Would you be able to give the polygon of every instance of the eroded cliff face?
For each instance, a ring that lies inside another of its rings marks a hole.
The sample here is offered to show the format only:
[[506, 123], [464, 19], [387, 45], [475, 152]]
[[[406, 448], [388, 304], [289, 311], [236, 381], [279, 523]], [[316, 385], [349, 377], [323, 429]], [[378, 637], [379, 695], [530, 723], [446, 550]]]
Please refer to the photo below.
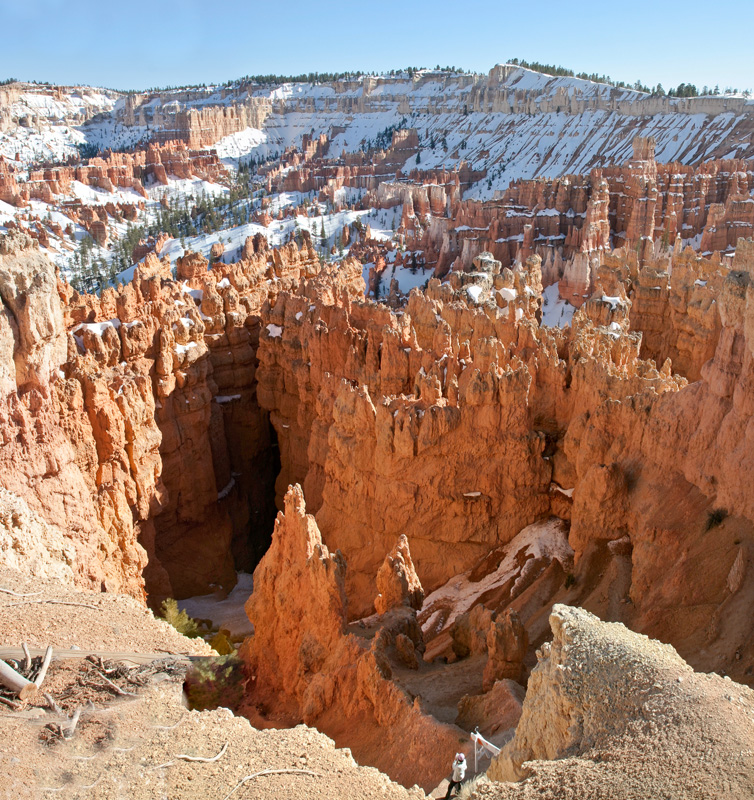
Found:
[[418, 783], [427, 791], [438, 783], [456, 751], [466, 743], [466, 733], [455, 726], [439, 723], [392, 680], [393, 672], [400, 664], [399, 640], [404, 639], [412, 649], [422, 643], [414, 609], [399, 608], [381, 617], [375, 631], [347, 630], [345, 578], [348, 568], [340, 551], [332, 555], [323, 542], [314, 517], [307, 513], [301, 488], [296, 484], [285, 493], [284, 510], [277, 517], [271, 546], [254, 573], [254, 591], [245, 607], [256, 631], [241, 648], [250, 676], [244, 712], [258, 728], [283, 723], [290, 725], [303, 721], [348, 745], [359, 762], [373, 764], [404, 785]]
[[[62, 531], [67, 542], [57, 545], [68, 553], [74, 580], [81, 585], [126, 592], [143, 598], [142, 570], [146, 562], [144, 550], [137, 542], [139, 520], [148, 517], [149, 496], [159, 475], [142, 468], [142, 481], [139, 477], [139, 469], [154, 456], [160, 439], [142, 437], [142, 447], [129, 456], [127, 431], [132, 433], [132, 443], [141, 428], [156, 432], [150, 395], [130, 376], [116, 377], [117, 368], [104, 374], [90, 374], [86, 380], [78, 371], [75, 341], [67, 335], [54, 267], [38, 253], [31, 238], [20, 235], [4, 237], [0, 250], [2, 369], [2, 446], [0, 450], [4, 488], [23, 499], [31, 512]], [[135, 519], [130, 506], [136, 507], [139, 488], [146, 498]], [[118, 401], [114, 396], [122, 386]]]
[[[519, 610], [534, 645], [545, 633], [542, 608], [562, 593], [677, 644], [693, 663], [745, 673], [754, 658], [750, 639], [738, 620], [750, 601], [749, 552], [754, 511], [742, 475], [750, 455], [746, 433], [751, 415], [749, 324], [751, 245], [740, 241], [734, 263], [674, 249], [639, 264], [638, 254], [617, 250], [605, 256], [596, 274], [596, 288], [566, 330], [541, 326], [542, 262], [535, 255], [509, 269], [489, 255], [478, 255], [471, 268], [405, 297], [393, 292], [390, 308], [364, 299], [361, 264], [352, 260], [321, 268], [309, 245], [269, 250], [261, 237], [247, 242], [241, 262], [212, 266], [195, 253], [178, 260], [174, 281], [168, 263], [149, 255], [130, 284], [94, 297], [77, 295], [56, 280], [51, 266], [19, 236], [3, 240], [3, 297], [4, 485], [45, 521], [66, 531], [77, 553], [72, 569], [77, 581], [142, 594], [145, 579], [152, 601], [232, 586], [236, 568], [252, 569], [268, 546], [274, 512], [273, 482], [279, 508], [289, 485], [299, 482], [327, 546], [342, 551], [350, 567], [344, 578], [350, 620], [373, 611], [378, 570], [400, 536], [407, 534], [418, 580], [428, 594], [499, 553], [526, 527], [555, 516], [567, 525], [576, 583], [565, 587], [565, 569], [555, 570], [537, 602], [503, 591], [491, 610]], [[694, 384], [674, 373], [674, 359], [681, 363]]]
[[[0, 329], [3, 449], [3, 486], [49, 524], [63, 530], [76, 555], [65, 545], [67, 564], [78, 584], [115, 591], [125, 591], [143, 599], [145, 583], [154, 606], [167, 596], [185, 596], [234, 585], [236, 568], [252, 569], [268, 545], [274, 512], [271, 489], [279, 468], [269, 423], [255, 401], [255, 351], [261, 306], [282, 281], [294, 282], [313, 264], [310, 252], [288, 248], [267, 263], [267, 253], [256, 256], [250, 242], [249, 260], [226, 270], [227, 275], [207, 272], [207, 262], [199, 256], [187, 257], [178, 266], [179, 281], [172, 280], [170, 264], [150, 254], [127, 286], [105, 290], [100, 297], [79, 295], [57, 279], [54, 268], [29, 237], [17, 234], [3, 238], [0, 253], [0, 291], [3, 301]], [[240, 304], [236, 286], [248, 288], [250, 275], [257, 291]]]
[[392, 313], [359, 300], [323, 312], [303, 298], [282, 294], [269, 316], [276, 336], [264, 336], [260, 344], [260, 398], [278, 432], [284, 468], [278, 488], [293, 480], [301, 482], [326, 540], [342, 550], [354, 568], [347, 586], [352, 615], [362, 615], [371, 609], [373, 576], [398, 534], [409, 537], [422, 584], [431, 590], [463, 571], [532, 522], [551, 513], [551, 483], [558, 480], [571, 489], [573, 467], [563, 453], [563, 438], [575, 413], [587, 413], [608, 397], [621, 399], [640, 390], [675, 391], [684, 381], [661, 374], [638, 357], [640, 337], [627, 334], [627, 300], [620, 309], [598, 298], [593, 301], [594, 323], [584, 313], [569, 334], [538, 327], [533, 299], [542, 290], [537, 256], [514, 273], [495, 262], [479, 262], [479, 272], [443, 285], [433, 280], [425, 294], [413, 293], [403, 310]]
[[[754, 540], [754, 508], [745, 478], [752, 452], [747, 436], [752, 416], [752, 242], [739, 240], [733, 261], [667, 249], [608, 253], [595, 271], [595, 290], [564, 329], [542, 326], [543, 261], [535, 254], [507, 268], [489, 252], [405, 298], [394, 286], [387, 306], [365, 299], [361, 263], [351, 259], [322, 267], [309, 243], [270, 250], [262, 237], [248, 240], [239, 263], [212, 265], [199, 254], [185, 254], [174, 267], [150, 253], [130, 283], [96, 297], [73, 293], [28, 238], [15, 234], [0, 243], [3, 528], [0, 546], [20, 569], [139, 597], [187, 596], [234, 584], [236, 568], [258, 566], [247, 610], [256, 630], [242, 650], [254, 680], [244, 710], [257, 725], [312, 723], [399, 781], [433, 786], [467, 734], [450, 722], [501, 732], [515, 722], [521, 689], [512, 681], [526, 681], [553, 602], [569, 601], [674, 644], [693, 666], [752, 680], [754, 641], [747, 623], [754, 598], [750, 561]], [[418, 697], [437, 657], [459, 665], [471, 688], [439, 711]], [[680, 360], [693, 382], [673, 371], [673, 358]], [[268, 549], [275, 499], [281, 508]], [[507, 715], [490, 719], [499, 696]], [[415, 743], [404, 771], [406, 741]]]

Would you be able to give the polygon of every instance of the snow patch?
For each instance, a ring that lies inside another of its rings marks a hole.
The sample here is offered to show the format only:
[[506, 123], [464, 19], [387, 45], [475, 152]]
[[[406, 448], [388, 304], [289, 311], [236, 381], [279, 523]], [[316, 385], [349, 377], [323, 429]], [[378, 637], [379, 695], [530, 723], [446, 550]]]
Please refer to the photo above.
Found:
[[224, 597], [222, 592], [192, 597], [177, 601], [179, 608], [187, 612], [191, 618], [210, 619], [216, 627], [228, 629], [232, 636], [247, 636], [253, 634], [253, 626], [245, 613], [244, 606], [253, 590], [253, 575], [239, 571], [237, 584], [228, 595]]
[[[470, 610], [483, 595], [494, 590], [510, 581], [512, 585], [511, 597], [515, 597], [517, 588], [521, 589], [528, 576], [527, 565], [531, 563], [533, 569], [535, 562], [558, 560], [566, 569], [570, 569], [574, 554], [568, 542], [568, 533], [562, 520], [553, 517], [533, 523], [521, 530], [504, 549], [498, 568], [478, 581], [470, 581], [471, 571], [456, 576], [433, 592], [425, 599], [423, 607], [428, 616], [422, 624], [423, 630], [428, 637], [432, 637], [449, 628], [460, 615]], [[447, 617], [439, 628], [432, 621], [437, 619], [436, 610], [449, 609]]]

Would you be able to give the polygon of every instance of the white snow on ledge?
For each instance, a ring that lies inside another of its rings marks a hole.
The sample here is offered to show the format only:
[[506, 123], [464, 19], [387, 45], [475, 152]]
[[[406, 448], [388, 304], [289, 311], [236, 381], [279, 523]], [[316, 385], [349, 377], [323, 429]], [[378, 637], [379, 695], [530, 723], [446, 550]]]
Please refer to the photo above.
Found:
[[[460, 615], [470, 610], [484, 594], [511, 581], [511, 599], [518, 594], [517, 590], [522, 591], [529, 575], [529, 570], [535, 568], [535, 562], [545, 559], [558, 561], [565, 567], [572, 564], [573, 552], [568, 542], [568, 535], [565, 523], [555, 516], [526, 526], [505, 547], [503, 556], [497, 569], [478, 581], [470, 581], [469, 576], [471, 571], [455, 576], [425, 598], [421, 616], [424, 620], [421, 625], [425, 635], [429, 639], [449, 628]], [[449, 609], [447, 617], [443, 619], [444, 615]]]
[[463, 497], [474, 498], [481, 496], [481, 492], [475, 491], [474, 492], [470, 492], [464, 493]]
[[478, 303], [481, 294], [483, 290], [482, 286], [475, 285], [471, 285], [466, 288], [466, 292], [468, 296], [473, 302]]
[[87, 330], [99, 336], [102, 336], [106, 328], [111, 327], [118, 329], [121, 324], [120, 320], [117, 317], [112, 319], [97, 323], [80, 323], [72, 329], [72, 333], [76, 334], [83, 330]]
[[253, 591], [253, 578], [251, 574], [239, 572], [237, 584], [227, 596], [223, 598], [221, 593], [210, 594], [193, 597], [178, 601], [179, 608], [187, 612], [191, 618], [210, 619], [217, 627], [228, 629], [233, 636], [245, 636], [253, 633], [253, 627], [244, 610], [244, 605]]
[[228, 496], [231, 491], [234, 487], [236, 482], [234, 477], [232, 477], [228, 484], [219, 492], [217, 497], [218, 501], [223, 499]]
[[215, 402], [219, 404], [226, 404], [232, 401], [236, 400], [241, 399], [241, 394], [235, 394], [229, 396], [223, 395], [219, 395], [214, 397]]
[[197, 342], [190, 341], [185, 345], [175, 343], [174, 350], [177, 355], [183, 355], [187, 353], [191, 348], [198, 346]]
[[270, 323], [266, 327], [269, 333], [270, 338], [276, 338], [282, 336], [283, 328], [274, 324]]
[[576, 309], [574, 306], [559, 297], [559, 283], [555, 283], [545, 288], [542, 294], [542, 326], [557, 327], [563, 328], [571, 325], [572, 319]]

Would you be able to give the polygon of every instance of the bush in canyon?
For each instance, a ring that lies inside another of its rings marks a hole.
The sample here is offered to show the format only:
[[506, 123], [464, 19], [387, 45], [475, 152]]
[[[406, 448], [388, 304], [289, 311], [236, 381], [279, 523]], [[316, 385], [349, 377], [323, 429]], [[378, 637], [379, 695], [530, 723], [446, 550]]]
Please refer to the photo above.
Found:
[[176, 599], [171, 598], [167, 598], [162, 604], [161, 608], [162, 612], [162, 618], [180, 633], [188, 638], [198, 638], [202, 636], [199, 622], [189, 617], [185, 610], [179, 610]]
[[234, 653], [214, 658], [202, 659], [194, 663], [184, 679], [184, 689], [190, 710], [210, 710], [221, 706], [235, 711], [239, 708], [244, 696], [244, 685], [247, 679], [242, 660]]

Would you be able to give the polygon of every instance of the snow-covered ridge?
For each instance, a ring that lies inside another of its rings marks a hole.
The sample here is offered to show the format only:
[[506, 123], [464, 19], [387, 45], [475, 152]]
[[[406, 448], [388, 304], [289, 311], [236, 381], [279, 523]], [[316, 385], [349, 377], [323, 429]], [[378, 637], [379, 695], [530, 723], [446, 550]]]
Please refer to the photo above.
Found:
[[657, 159], [664, 162], [698, 163], [709, 158], [754, 157], [751, 129], [754, 125], [754, 104], [741, 97], [675, 98], [656, 96], [577, 78], [555, 77], [512, 65], [498, 65], [487, 75], [423, 71], [414, 74], [346, 79], [329, 83], [289, 83], [276, 86], [239, 85], [231, 88], [173, 92], [131, 97], [116, 117], [149, 126], [177, 127], [191, 109], [204, 115], [201, 131], [211, 124], [207, 115], [225, 119], [224, 110], [233, 105], [238, 131], [223, 130], [215, 143], [221, 156], [232, 162], [245, 157], [274, 157], [291, 145], [300, 146], [304, 133], [325, 134], [330, 138], [330, 154], [356, 151], [393, 126], [415, 127], [420, 135], [421, 154], [408, 159], [403, 166], [404, 174], [412, 169], [453, 168], [465, 160], [474, 170], [488, 170], [487, 179], [473, 187], [470, 196], [488, 198], [517, 178], [550, 177], [584, 173], [597, 166], [622, 163], [631, 157], [633, 136], [653, 136], [657, 142]]
[[42, 124], [57, 125], [80, 125], [96, 115], [113, 110], [120, 95], [115, 91], [91, 87], [67, 87], [51, 86], [27, 83], [15, 83], [0, 88], [0, 118], [3, 122], [1, 129], [16, 124], [32, 127]]
[[[193, 108], [199, 110], [213, 106], [270, 105], [277, 110], [303, 110], [301, 106], [325, 111], [340, 102], [356, 113], [384, 110], [384, 103], [405, 101], [408, 105], [404, 112], [438, 113], [438, 102], [448, 110], [455, 106], [480, 111], [522, 110], [531, 113], [555, 111], [559, 104], [562, 110], [577, 113], [587, 110], [610, 110], [638, 116], [659, 112], [686, 113], [722, 113], [728, 111], [744, 111], [746, 106], [754, 107], [754, 101], [732, 96], [709, 96], [693, 98], [654, 96], [634, 90], [567, 76], [552, 76], [515, 65], [505, 64], [493, 67], [488, 74], [454, 73], [422, 69], [410, 76], [406, 74], [358, 77], [319, 83], [285, 83], [270, 86], [242, 83], [229, 87], [212, 87], [190, 90], [183, 89], [134, 95], [131, 106], [151, 113], [161, 108], [164, 113], [175, 113]], [[126, 113], [126, 106], [120, 103], [115, 113]]]

